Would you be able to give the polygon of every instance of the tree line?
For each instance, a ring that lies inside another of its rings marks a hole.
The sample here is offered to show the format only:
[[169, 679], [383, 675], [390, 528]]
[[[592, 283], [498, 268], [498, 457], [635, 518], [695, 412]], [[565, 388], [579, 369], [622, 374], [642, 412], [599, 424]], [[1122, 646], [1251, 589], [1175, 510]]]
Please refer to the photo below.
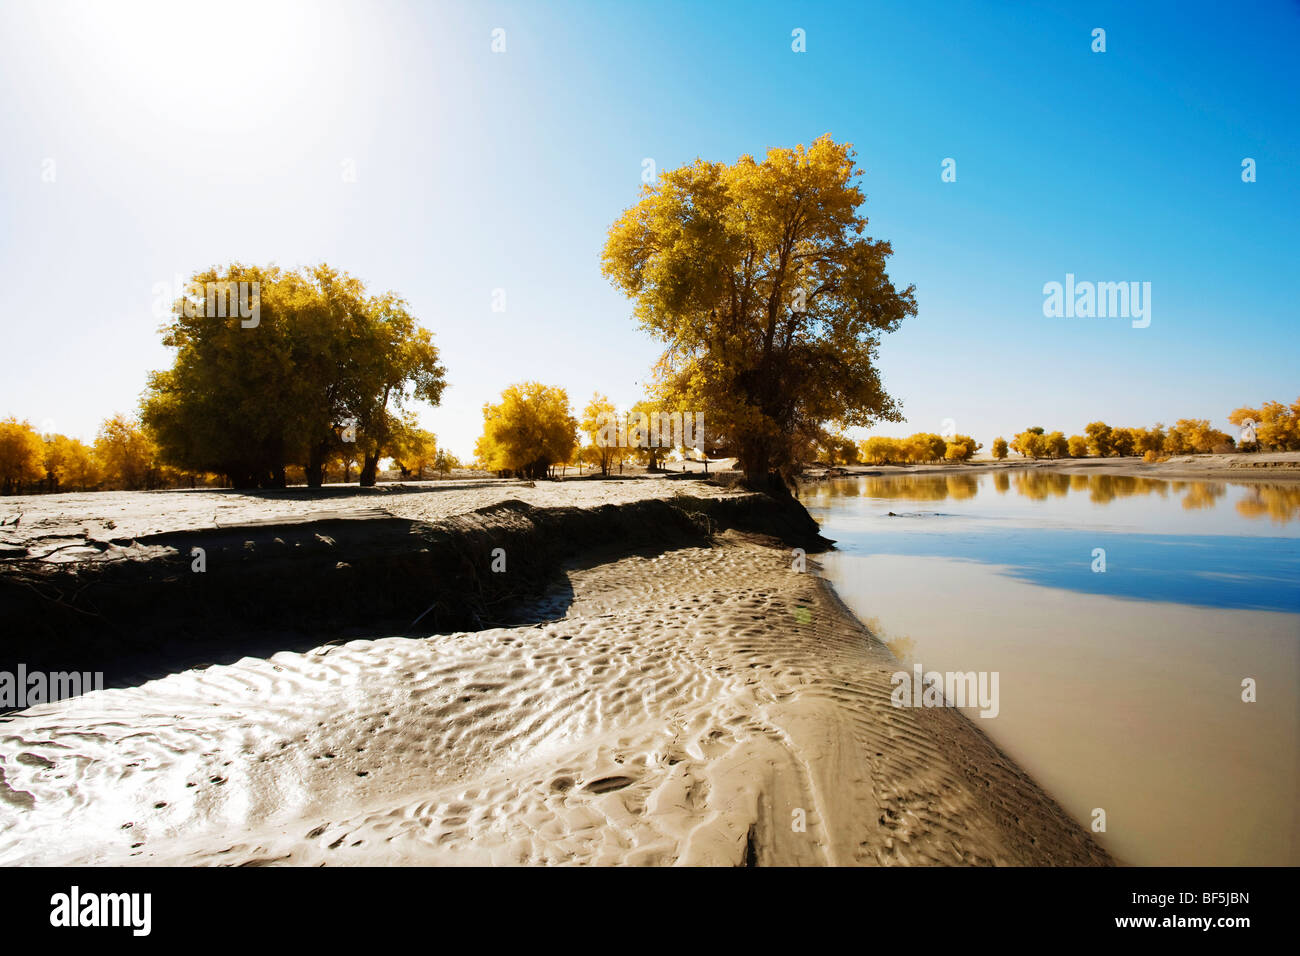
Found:
[[[29, 422], [11, 418], [0, 420], [0, 495], [111, 490], [142, 490], [226, 486], [230, 483], [224, 474], [184, 470], [167, 463], [154, 439], [138, 419], [119, 413], [103, 421], [92, 443], [58, 433], [42, 434]], [[433, 434], [418, 429], [414, 434], [402, 433], [389, 442], [394, 466], [402, 477], [446, 476], [462, 465], [457, 457], [437, 446]], [[362, 463], [358, 453], [345, 446], [329, 455], [324, 464], [324, 479], [333, 482], [347, 482], [359, 477]], [[307, 484], [307, 476], [303, 466], [288, 465], [286, 469], [287, 484]]]
[[1031, 427], [1014, 436], [1009, 443], [1002, 437], [996, 438], [991, 449], [994, 459], [1003, 460], [1012, 451], [1026, 458], [1040, 459], [1127, 456], [1141, 456], [1150, 462], [1174, 455], [1243, 452], [1300, 450], [1300, 398], [1290, 406], [1268, 401], [1261, 409], [1240, 408], [1229, 414], [1228, 421], [1243, 427], [1243, 442], [1211, 426], [1207, 419], [1180, 419], [1170, 426], [1159, 423], [1150, 428], [1112, 426], [1100, 421], [1089, 423], [1082, 434], [1066, 437], [1062, 431], [1047, 432], [1040, 426]]
[[7, 495], [25, 492], [89, 491], [103, 487], [126, 488], [147, 488], [180, 481], [180, 476], [160, 464], [154, 447], [137, 422], [119, 414], [103, 421], [92, 444], [60, 434], [42, 435], [28, 422], [11, 417], [0, 421], [0, 493]]
[[606, 394], [594, 393], [578, 418], [574, 413], [565, 389], [529, 381], [506, 387], [499, 402], [484, 405], [484, 430], [475, 447], [476, 465], [504, 476], [538, 479], [589, 466], [605, 475], [623, 471], [624, 464], [635, 463], [652, 472], [662, 467], [665, 455], [674, 450], [682, 455], [707, 454], [707, 434], [682, 427], [683, 421], [696, 416], [695, 410], [670, 410], [650, 396], [620, 411]]

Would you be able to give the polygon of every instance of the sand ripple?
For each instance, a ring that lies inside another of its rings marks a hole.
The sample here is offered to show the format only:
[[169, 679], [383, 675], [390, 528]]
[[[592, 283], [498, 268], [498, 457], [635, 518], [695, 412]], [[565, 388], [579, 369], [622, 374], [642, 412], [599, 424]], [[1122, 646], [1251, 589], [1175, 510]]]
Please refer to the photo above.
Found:
[[958, 712], [891, 708], [889, 676], [898, 666], [812, 575], [791, 571], [786, 553], [730, 533], [716, 546], [620, 560], [569, 572], [574, 598], [563, 619], [540, 625], [413, 639], [361, 641], [180, 673], [130, 689], [104, 691], [0, 720], [0, 863], [307, 864], [879, 864], [1100, 863], [1107, 858], [1072, 821]]

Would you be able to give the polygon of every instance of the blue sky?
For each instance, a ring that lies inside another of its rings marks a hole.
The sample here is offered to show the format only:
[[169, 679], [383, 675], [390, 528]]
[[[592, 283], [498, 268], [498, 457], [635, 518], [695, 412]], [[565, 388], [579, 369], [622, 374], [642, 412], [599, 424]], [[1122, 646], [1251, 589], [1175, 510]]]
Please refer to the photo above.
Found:
[[[106, 415], [135, 408], [148, 371], [170, 364], [153, 311], [155, 284], [232, 259], [297, 267], [323, 260], [406, 297], [441, 347], [450, 385], [441, 407], [420, 415], [450, 449], [468, 456], [481, 427], [481, 406], [508, 384], [530, 378], [564, 386], [579, 409], [596, 389], [625, 404], [636, 400], [659, 348], [630, 321], [631, 305], [599, 276], [599, 253], [608, 225], [637, 198], [644, 158], [664, 170], [699, 157], [726, 161], [830, 134], [857, 147], [871, 235], [892, 241], [894, 283], [915, 284], [920, 313], [882, 343], [882, 375], [909, 418], [877, 433], [937, 432], [945, 418], [985, 443], [1033, 424], [1076, 433], [1091, 419], [1134, 425], [1204, 416], [1223, 426], [1232, 407], [1300, 395], [1300, 308], [1293, 285], [1300, 206], [1300, 4], [772, 3], [81, 3], [0, 1], [0, 277], [5, 293], [0, 411], [88, 439]], [[1151, 326], [1135, 330], [1126, 319], [1045, 319], [1042, 286], [1070, 272], [1082, 280], [1151, 282]], [[1242, 158], [1257, 160], [1257, 182], [1241, 182]], [[956, 159], [957, 182], [941, 182], [941, 161]], [[506, 52], [492, 53], [492, 29], [505, 29]], [[1106, 53], [1091, 52], [1096, 27], [1106, 29]], [[805, 30], [807, 52], [791, 51], [793, 29]], [[506, 312], [491, 311], [496, 288], [506, 290]]]

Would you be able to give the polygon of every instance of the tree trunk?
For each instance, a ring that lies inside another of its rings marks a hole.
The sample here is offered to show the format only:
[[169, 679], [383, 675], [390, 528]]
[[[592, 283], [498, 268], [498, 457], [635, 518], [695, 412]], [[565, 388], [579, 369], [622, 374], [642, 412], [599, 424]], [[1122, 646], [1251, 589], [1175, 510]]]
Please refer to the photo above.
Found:
[[311, 488], [321, 488], [323, 483], [325, 469], [324, 462], [328, 443], [320, 442], [313, 445], [309, 451], [309, 459], [305, 471], [307, 485]]
[[377, 474], [377, 469], [380, 456], [378, 452], [372, 454], [368, 453], [364, 455], [363, 463], [360, 474], [359, 483], [360, 487], [372, 487], [376, 484]]

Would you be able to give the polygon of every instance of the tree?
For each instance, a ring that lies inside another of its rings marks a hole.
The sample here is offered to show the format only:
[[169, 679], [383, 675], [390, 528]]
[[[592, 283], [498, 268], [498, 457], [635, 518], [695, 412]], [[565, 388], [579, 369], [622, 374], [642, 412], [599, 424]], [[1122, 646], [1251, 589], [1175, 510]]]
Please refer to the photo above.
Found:
[[461, 462], [455, 455], [444, 449], [438, 449], [434, 462], [434, 469], [445, 478], [448, 476], [453, 469], [461, 467]]
[[545, 386], [535, 381], [508, 386], [503, 392], [500, 404], [484, 404], [484, 432], [476, 444], [475, 454], [482, 466], [490, 470], [510, 472], [524, 478], [534, 479], [545, 478], [551, 465], [570, 460], [577, 442], [577, 422], [572, 415], [567, 394], [563, 388]]
[[[639, 444], [629, 449], [634, 458], [645, 463], [647, 472], [656, 472], [660, 470], [660, 461], [664, 449], [660, 443], [648, 440], [643, 447]], [[649, 397], [634, 404], [630, 410], [628, 418], [632, 421], [640, 422], [658, 414], [662, 411], [661, 405]]]
[[1290, 406], [1274, 401], [1265, 402], [1259, 409], [1244, 407], [1234, 410], [1228, 417], [1228, 421], [1240, 427], [1249, 421], [1254, 423], [1255, 438], [1258, 447], [1274, 451], [1300, 450], [1300, 398]]
[[138, 421], [119, 413], [103, 421], [95, 441], [95, 453], [101, 465], [105, 482], [113, 487], [128, 490], [136, 490], [155, 487], [158, 479], [157, 449]]
[[1135, 452], [1143, 453], [1152, 452], [1154, 457], [1162, 451], [1166, 437], [1163, 423], [1157, 423], [1152, 429], [1143, 428], [1135, 429], [1136, 441]]
[[0, 421], [0, 493], [7, 495], [19, 493], [24, 484], [33, 485], [45, 477], [45, 447], [40, 436], [29, 422], [11, 417]]
[[741, 467], [752, 486], [783, 487], [795, 463], [796, 451], [815, 441], [826, 421], [839, 421], [845, 428], [902, 419], [894, 402], [885, 392], [874, 362], [880, 336], [917, 311], [912, 287], [897, 292], [885, 272], [890, 243], [862, 236], [868, 220], [858, 211], [863, 202], [851, 147], [823, 135], [808, 148], [770, 149], [761, 164], [746, 154], [732, 165], [699, 161], [665, 173], [611, 227], [602, 255], [602, 270], [615, 286], [636, 301], [635, 315], [643, 327], [667, 344], [655, 374], [686, 406], [706, 412], [710, 429], [735, 446]]
[[62, 475], [61, 480], [65, 480], [79, 491], [86, 491], [98, 485], [102, 477], [102, 469], [93, 447], [79, 440], [57, 436], [68, 443], [61, 453], [62, 465]]
[[1170, 431], [1179, 435], [1184, 452], [1209, 453], [1221, 446], [1225, 447], [1233, 445], [1233, 439], [1225, 433], [1211, 427], [1209, 421], [1204, 419], [1180, 419]]
[[957, 434], [946, 440], [944, 458], [948, 460], [964, 461], [968, 460], [979, 450], [984, 447], [970, 436]]
[[1067, 443], [1067, 452], [1069, 457], [1076, 458], [1086, 457], [1088, 453], [1088, 442], [1085, 437], [1078, 435], [1069, 436]]
[[1089, 424], [1084, 428], [1088, 439], [1089, 450], [1098, 457], [1109, 457], [1112, 453], [1112, 432], [1111, 427], [1102, 422], [1098, 421]]
[[[284, 467], [293, 444], [301, 438], [309, 412], [307, 386], [313, 374], [307, 356], [293, 347], [294, 310], [304, 297], [293, 277], [236, 263], [221, 271], [214, 269], [196, 273], [186, 291], [174, 302], [171, 321], [163, 330], [163, 343], [177, 350], [173, 368], [151, 374], [141, 412], [143, 421], [158, 442], [163, 459], [180, 467], [224, 473], [235, 487], [283, 485]], [[260, 288], [260, 318], [257, 327], [244, 327], [239, 311], [224, 309], [208, 317], [203, 291], [212, 288]]]
[[1162, 450], [1168, 455], [1181, 455], [1190, 453], [1192, 449], [1188, 444], [1186, 435], [1175, 426], [1171, 426], [1166, 432], [1165, 438]]
[[948, 442], [941, 436], [933, 433], [916, 433], [908, 439], [910, 460], [917, 462], [934, 462], [943, 460]]
[[882, 436], [878, 436], [863, 440], [859, 446], [859, 453], [862, 461], [873, 464], [890, 464], [895, 463], [903, 459], [899, 440]]
[[98, 467], [91, 448], [79, 440], [59, 434], [47, 436], [44, 440], [44, 455], [43, 462], [46, 478], [47, 491], [58, 492], [63, 483], [70, 482], [83, 491], [97, 480]]
[[1033, 426], [1015, 436], [1011, 443], [1011, 449], [1023, 456], [1036, 459], [1043, 456], [1046, 452], [1046, 447], [1043, 428], [1039, 426]]
[[1007, 457], [1008, 451], [1008, 445], [1005, 439], [999, 436], [994, 441], [992, 448], [992, 455], [997, 460], [1003, 460]]
[[1114, 454], [1123, 457], [1132, 456], [1137, 448], [1137, 435], [1134, 429], [1118, 427], [1111, 430], [1111, 448]]
[[[609, 476], [611, 469], [611, 465], [621, 460], [624, 450], [620, 444], [617, 425], [617, 411], [613, 403], [604, 395], [595, 393], [584, 410], [580, 428], [589, 437], [590, 447], [595, 450], [591, 453], [592, 462], [600, 467], [602, 476]], [[626, 435], [626, 421], [624, 431]]]
[[400, 410], [413, 398], [437, 406], [445, 386], [444, 370], [438, 360], [438, 353], [429, 331], [417, 326], [404, 300], [391, 293], [370, 300], [362, 314], [361, 346], [351, 366], [355, 371], [355, 392], [347, 397], [356, 419], [363, 458], [359, 482], [363, 486], [374, 486], [378, 462], [384, 453], [396, 419], [389, 411], [390, 401]]
[[1062, 431], [1054, 431], [1043, 436], [1043, 451], [1046, 456], [1052, 458], [1063, 458], [1069, 454], [1068, 442]]
[[[195, 274], [190, 294], [177, 299], [163, 342], [177, 351], [173, 368], [151, 374], [141, 419], [158, 441], [163, 460], [180, 468], [226, 474], [235, 487], [283, 487], [288, 463], [303, 463], [309, 486], [320, 486], [327, 458], [355, 452], [361, 461], [361, 482], [371, 484], [397, 422], [390, 405], [400, 411], [411, 398], [438, 403], [445, 382], [430, 332], [417, 326], [404, 301], [391, 293], [369, 298], [362, 282], [324, 264], [299, 272], [236, 265]], [[232, 309], [211, 314], [196, 301], [199, 288], [256, 288], [257, 319], [250, 323]]]
[[436, 434], [416, 426], [413, 419], [399, 419], [390, 440], [390, 446], [393, 459], [403, 477], [413, 475], [417, 480], [423, 478], [426, 467], [435, 466], [438, 453]]
[[858, 464], [859, 451], [855, 442], [841, 433], [833, 432], [827, 434], [818, 442], [818, 446], [828, 465], [833, 466]]

